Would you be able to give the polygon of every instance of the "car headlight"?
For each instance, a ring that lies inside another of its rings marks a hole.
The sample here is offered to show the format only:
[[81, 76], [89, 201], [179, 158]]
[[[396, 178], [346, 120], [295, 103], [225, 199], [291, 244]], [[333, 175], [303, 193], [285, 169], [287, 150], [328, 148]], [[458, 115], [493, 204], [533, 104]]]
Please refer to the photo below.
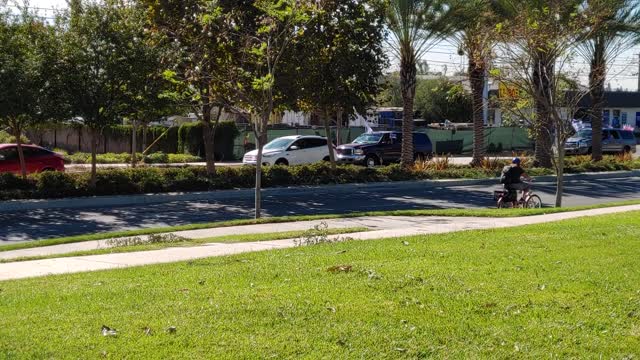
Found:
[[354, 154], [357, 155], [364, 155], [364, 151], [361, 149], [356, 149], [355, 151], [354, 149]]
[[273, 157], [277, 155], [277, 153], [265, 153], [267, 154], [263, 154], [264, 159], [265, 158], [269, 158]]

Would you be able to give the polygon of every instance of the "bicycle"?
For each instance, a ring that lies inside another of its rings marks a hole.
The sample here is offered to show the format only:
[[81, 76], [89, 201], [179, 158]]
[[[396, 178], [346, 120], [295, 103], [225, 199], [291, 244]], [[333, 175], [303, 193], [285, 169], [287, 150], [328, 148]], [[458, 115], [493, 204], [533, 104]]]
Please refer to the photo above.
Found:
[[538, 195], [534, 194], [530, 188], [526, 194], [523, 190], [523, 196], [518, 200], [518, 190], [508, 189], [507, 191], [506, 186], [503, 186], [503, 190], [498, 190], [494, 191], [494, 200], [496, 200], [497, 208], [530, 208], [528, 209], [542, 208], [543, 204], [541, 199]]

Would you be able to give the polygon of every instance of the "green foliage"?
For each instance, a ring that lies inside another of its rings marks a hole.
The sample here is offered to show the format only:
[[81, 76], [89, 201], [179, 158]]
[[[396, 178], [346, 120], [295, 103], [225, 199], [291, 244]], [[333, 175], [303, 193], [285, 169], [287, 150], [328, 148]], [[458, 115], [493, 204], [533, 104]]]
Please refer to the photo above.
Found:
[[201, 162], [204, 160], [203, 159], [197, 156], [192, 155], [188, 154], [167, 154], [168, 159], [168, 163], [188, 163]]
[[[5, 131], [0, 130], [0, 144], [11, 143], [15, 143], [16, 141], [16, 137], [10, 134]], [[23, 144], [27, 144], [31, 141], [24, 135], [21, 136], [21, 141]]]
[[150, 154], [145, 157], [144, 160], [145, 163], [151, 164], [168, 163], [169, 158], [167, 154], [162, 152], [157, 152]]
[[[177, 152], [203, 157], [205, 153], [204, 149], [203, 130], [203, 126], [202, 122], [183, 123], [179, 128], [177, 135], [177, 141], [178, 145]], [[216, 160], [220, 160], [221, 157], [226, 158], [231, 158], [233, 151], [233, 147], [235, 139], [240, 133], [234, 121], [225, 121], [219, 123], [214, 131], [216, 131], [214, 139], [216, 156]]]
[[[443, 122], [445, 119], [453, 122], [471, 122], [473, 111], [471, 95], [465, 91], [461, 85], [453, 82], [445, 78], [437, 79], [417, 79], [414, 110], [419, 113], [421, 117], [429, 122]], [[400, 84], [400, 80], [398, 74], [391, 74], [386, 77], [386, 87], [379, 97], [380, 104], [384, 106], [399, 107], [403, 106]]]
[[[34, 175], [24, 181], [11, 174], [0, 174], [0, 199], [19, 198], [51, 198], [77, 196], [138, 194], [151, 192], [200, 191], [241, 188], [252, 188], [255, 183], [255, 167], [243, 166], [241, 167], [223, 167], [219, 169], [216, 176], [208, 176], [204, 167], [173, 168], [143, 168], [108, 170], [98, 171], [98, 187], [94, 190], [89, 190], [89, 177], [84, 173], [46, 173]], [[502, 167], [509, 162], [505, 160], [488, 162], [486, 166], [479, 168], [451, 165], [440, 168], [421, 166], [406, 168], [396, 164], [373, 169], [352, 165], [332, 167], [326, 162], [291, 167], [277, 166], [263, 168], [262, 177], [263, 184], [268, 187], [401, 181], [409, 181], [431, 179], [482, 179], [499, 177]], [[621, 160], [613, 155], [596, 164], [581, 158], [568, 158], [566, 170], [569, 173], [626, 170], [640, 169], [640, 160]], [[552, 170], [539, 168], [527, 168], [527, 173], [532, 176], [552, 175]], [[166, 153], [157, 155], [166, 158]]]
[[35, 190], [38, 195], [42, 197], [49, 197], [53, 194], [56, 194], [56, 197], [62, 197], [77, 196], [82, 194], [82, 190], [78, 187], [79, 183], [76, 177], [68, 173], [48, 171], [35, 176], [36, 182]]
[[278, 86], [285, 89], [294, 106], [307, 110], [333, 111], [341, 109], [346, 113], [352, 113], [354, 108], [363, 113], [372, 104], [382, 85], [379, 80], [383, 75], [383, 70], [387, 63], [386, 53], [383, 46], [384, 32], [384, 4], [378, 0], [348, 1], [329, 0], [323, 2], [322, 11], [314, 14], [304, 26], [304, 32], [286, 53], [288, 61], [284, 62], [283, 66], [287, 67], [285, 73], [293, 75], [281, 77]]

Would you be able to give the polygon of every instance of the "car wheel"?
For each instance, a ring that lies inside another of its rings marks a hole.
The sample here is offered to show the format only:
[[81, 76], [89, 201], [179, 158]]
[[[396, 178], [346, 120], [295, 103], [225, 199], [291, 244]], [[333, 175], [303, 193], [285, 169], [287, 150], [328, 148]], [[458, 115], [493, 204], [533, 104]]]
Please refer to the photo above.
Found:
[[285, 159], [278, 159], [275, 163], [276, 166], [288, 166], [289, 164], [287, 160]]
[[626, 154], [631, 152], [631, 150], [630, 146], [625, 146], [623, 150], [624, 153]]
[[328, 162], [330, 161], [330, 157], [328, 156], [327, 156], [323, 158], [323, 161]]
[[56, 171], [52, 168], [45, 168], [40, 171], [42, 172], [47, 172]]
[[593, 151], [592, 152], [592, 147], [589, 147], [586, 154], [591, 155]]
[[374, 167], [378, 165], [379, 165], [379, 161], [377, 157], [372, 155], [368, 155], [365, 159], [365, 165], [370, 168]]

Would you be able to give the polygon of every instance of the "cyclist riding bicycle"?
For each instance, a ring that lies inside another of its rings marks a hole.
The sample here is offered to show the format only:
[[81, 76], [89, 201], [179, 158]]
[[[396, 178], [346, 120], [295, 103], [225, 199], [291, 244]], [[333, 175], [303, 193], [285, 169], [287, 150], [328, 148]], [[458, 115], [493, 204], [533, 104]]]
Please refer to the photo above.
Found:
[[521, 160], [517, 157], [512, 160], [512, 164], [504, 167], [501, 178], [500, 182], [505, 185], [505, 189], [509, 190], [518, 191], [523, 191], [523, 199], [530, 190], [530, 185], [527, 183], [521, 180], [524, 179], [529, 182], [533, 180], [528, 176], [525, 171], [521, 166]]

